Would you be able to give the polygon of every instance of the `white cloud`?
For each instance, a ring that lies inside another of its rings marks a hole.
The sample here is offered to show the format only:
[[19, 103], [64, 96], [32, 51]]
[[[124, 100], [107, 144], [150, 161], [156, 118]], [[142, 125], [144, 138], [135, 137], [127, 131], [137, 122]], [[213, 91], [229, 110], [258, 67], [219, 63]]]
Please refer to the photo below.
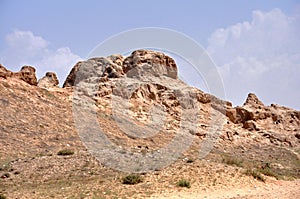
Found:
[[266, 104], [275, 103], [291, 106], [300, 110], [300, 94], [299, 90], [300, 80], [300, 16], [287, 16], [279, 9], [274, 9], [269, 12], [253, 11], [252, 17], [252, 21], [239, 23], [235, 25], [216, 30], [209, 38], [208, 52], [219, 67], [219, 69], [224, 81], [227, 98], [235, 104], [238, 105], [242, 104], [245, 99], [248, 92], [255, 92]]
[[34, 66], [37, 70], [37, 75], [40, 79], [46, 72], [51, 71], [56, 72], [61, 84], [64, 80], [70, 70], [77, 61], [82, 60], [79, 56], [71, 52], [71, 50], [67, 47], [63, 47], [55, 50], [50, 47], [50, 43], [43, 38], [35, 35], [29, 31], [24, 31], [16, 30], [6, 36], [7, 49], [2, 53], [1, 57], [1, 61], [3, 65], [12, 70], [17, 71], [24, 65], [30, 65]]

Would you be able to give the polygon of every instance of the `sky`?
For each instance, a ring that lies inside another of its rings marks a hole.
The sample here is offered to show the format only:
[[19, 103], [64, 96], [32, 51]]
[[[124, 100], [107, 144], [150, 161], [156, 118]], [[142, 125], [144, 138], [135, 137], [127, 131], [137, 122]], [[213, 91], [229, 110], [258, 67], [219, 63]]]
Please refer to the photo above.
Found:
[[[205, 49], [216, 65], [223, 82], [226, 98], [236, 106], [243, 104], [249, 92], [254, 92], [267, 106], [272, 103], [284, 105], [300, 110], [300, 21], [300, 0], [264, 0], [244, 0], [210, 1], [198, 0], [182, 1], [178, 0], [126, 1], [105, 1], [87, 0], [83, 1], [69, 0], [29, 0], [25, 1], [15, 0], [0, 0], [0, 63], [12, 71], [17, 71], [24, 65], [33, 65], [37, 70], [37, 75], [39, 79], [48, 71], [55, 71], [62, 83], [72, 67], [77, 61], [86, 59], [88, 55], [97, 45], [116, 34], [136, 28], [151, 27], [167, 28], [185, 34], [194, 40]], [[208, 90], [197, 84], [197, 78], [193, 77], [193, 72], [183, 78], [188, 82], [197, 86], [206, 92]], [[178, 62], [179, 71], [185, 71], [189, 66], [181, 61]]]

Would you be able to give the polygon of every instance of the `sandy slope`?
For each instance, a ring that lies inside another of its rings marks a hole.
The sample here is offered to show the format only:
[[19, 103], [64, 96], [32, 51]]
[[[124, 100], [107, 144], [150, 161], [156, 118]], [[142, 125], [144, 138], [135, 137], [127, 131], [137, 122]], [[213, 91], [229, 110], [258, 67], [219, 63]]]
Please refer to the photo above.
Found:
[[186, 190], [181, 192], [171, 193], [167, 193], [159, 195], [155, 195], [150, 198], [160, 199], [167, 198], [173, 198], [171, 199], [180, 198], [187, 198], [191, 199], [192, 198], [199, 199], [203, 198], [210, 199], [236, 199], [240, 198], [247, 199], [285, 199], [300, 198], [300, 179], [292, 181], [274, 181], [266, 184], [262, 184], [257, 186], [255, 185], [243, 188], [236, 189], [210, 190], [199, 192], [198, 193], [194, 192], [189, 192]]

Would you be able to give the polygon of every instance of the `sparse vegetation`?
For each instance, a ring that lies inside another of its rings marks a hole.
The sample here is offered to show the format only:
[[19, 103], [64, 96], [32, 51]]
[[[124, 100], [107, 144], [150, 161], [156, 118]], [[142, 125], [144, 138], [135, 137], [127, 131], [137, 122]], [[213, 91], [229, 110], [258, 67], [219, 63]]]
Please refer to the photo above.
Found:
[[223, 163], [234, 166], [243, 167], [243, 161], [235, 157], [228, 156], [224, 156], [222, 160]]
[[73, 155], [74, 153], [74, 151], [70, 149], [65, 149], [61, 150], [56, 154], [62, 156]]
[[263, 174], [267, 176], [275, 177], [278, 181], [278, 179], [283, 179], [283, 175], [282, 177], [281, 175], [276, 173], [276, 172], [271, 169], [271, 167], [270, 163], [267, 163], [261, 167], [258, 171]]
[[129, 184], [132, 185], [137, 184], [143, 182], [143, 180], [141, 176], [137, 174], [131, 174], [129, 175], [128, 175], [123, 178], [123, 182], [121, 183], [125, 184]]
[[263, 177], [259, 171], [251, 169], [247, 169], [245, 173], [246, 175], [254, 177], [254, 178], [263, 182], [265, 182], [266, 181], [264, 177]]
[[190, 188], [191, 187], [190, 182], [184, 179], [180, 179], [182, 180], [179, 180], [177, 184], [179, 187], [183, 187]]
[[2, 194], [0, 194], [0, 199], [7, 199], [7, 197]]

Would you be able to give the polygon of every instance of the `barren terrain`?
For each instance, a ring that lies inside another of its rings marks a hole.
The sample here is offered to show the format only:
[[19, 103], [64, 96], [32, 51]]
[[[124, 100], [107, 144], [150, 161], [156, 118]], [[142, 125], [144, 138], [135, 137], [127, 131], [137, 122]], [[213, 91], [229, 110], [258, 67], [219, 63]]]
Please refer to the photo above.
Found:
[[[49, 74], [42, 82], [31, 81], [33, 77], [23, 71], [17, 74], [9, 73], [0, 67], [0, 193], [2, 197], [14, 198], [173, 198], [300, 198], [300, 112], [289, 108], [274, 104], [269, 106], [265, 105], [253, 94], [249, 94], [245, 104], [239, 107], [232, 107], [230, 102], [223, 101], [194, 88], [188, 87], [177, 78], [176, 64], [169, 57], [150, 51], [138, 51], [126, 58], [119, 56], [90, 60], [84, 63], [88, 65], [105, 66], [96, 91], [75, 89], [74, 74], [70, 74], [63, 87], [59, 88], [56, 81], [52, 84], [53, 74]], [[84, 137], [80, 131], [81, 125], [91, 130], [90, 137], [97, 136], [92, 133], [93, 127], [87, 125], [91, 118], [89, 114], [85, 115], [85, 110], [80, 111], [84, 122], [78, 126], [73, 111], [82, 105], [80, 99], [87, 96], [93, 96], [94, 108], [99, 123], [105, 134], [114, 144], [124, 151], [129, 151], [133, 154], [147, 155], [162, 148], [175, 137], [180, 128], [187, 138], [192, 138], [191, 146], [176, 158], [172, 164], [145, 172], [126, 172], [111, 168], [106, 161], [98, 161], [91, 149], [94, 143], [83, 142]], [[162, 126], [159, 132], [150, 138], [134, 137], [123, 132], [113, 115], [117, 115], [124, 121], [131, 120], [149, 130]], [[218, 131], [216, 143], [207, 156], [200, 158], [201, 147], [210, 136], [208, 129], [212, 126], [221, 125], [212, 119], [217, 116], [222, 118], [222, 126]], [[161, 106], [165, 115], [164, 123], [158, 120], [157, 124], [146, 126], [152, 117], [162, 114], [159, 110], [152, 115], [148, 113], [154, 104]], [[125, 100], [129, 101], [125, 119], [123, 119], [120, 109], [114, 110], [112, 98], [121, 106]], [[193, 97], [194, 102], [184, 98], [179, 104], [177, 95], [173, 94], [177, 86], [181, 92]], [[184, 120], [184, 112], [196, 107], [200, 114], [195, 119], [191, 117]], [[124, 179], [131, 175], [135, 176], [140, 180], [135, 184], [125, 184]], [[129, 97], [126, 92], [130, 83], [139, 85]], [[142, 78], [150, 76], [156, 74], [151, 78], [157, 83], [139, 82]], [[141, 68], [150, 64], [154, 70], [144, 72]], [[124, 90], [118, 90], [118, 80], [123, 80]], [[199, 124], [196, 129], [188, 130], [189, 123]], [[78, 85], [83, 85], [94, 80], [84, 78]], [[159, 67], [155, 69], [157, 62]], [[163, 77], [157, 76], [162, 73]]]

